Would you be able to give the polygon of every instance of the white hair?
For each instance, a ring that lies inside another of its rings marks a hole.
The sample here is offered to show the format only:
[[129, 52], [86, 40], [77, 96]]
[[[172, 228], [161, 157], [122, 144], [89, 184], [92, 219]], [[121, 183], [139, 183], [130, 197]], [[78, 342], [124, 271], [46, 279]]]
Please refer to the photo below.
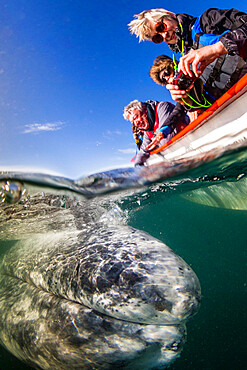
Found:
[[149, 24], [149, 20], [154, 21], [152, 22], [158, 23], [164, 18], [168, 20], [172, 20], [176, 19], [176, 14], [172, 12], [166, 10], [162, 8], [156, 8], [158, 9], [153, 9], [146, 11], [144, 11], [138, 14], [134, 15], [135, 19], [131, 21], [128, 25], [131, 34], [135, 34], [139, 38], [139, 42], [146, 40], [150, 40], [150, 36], [149, 35], [151, 31]]
[[137, 100], [132, 100], [134, 101], [131, 101], [128, 105], [124, 107], [124, 111], [123, 116], [126, 120], [128, 120], [128, 116], [132, 111], [136, 109], [140, 111], [144, 110], [143, 109], [143, 103]]

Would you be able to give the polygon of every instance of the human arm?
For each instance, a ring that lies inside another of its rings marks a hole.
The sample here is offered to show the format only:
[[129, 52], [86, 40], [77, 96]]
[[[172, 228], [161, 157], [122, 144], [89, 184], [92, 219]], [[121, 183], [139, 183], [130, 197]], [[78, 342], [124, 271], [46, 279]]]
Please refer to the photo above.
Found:
[[199, 77], [206, 67], [208, 65], [214, 61], [215, 59], [224, 54], [227, 54], [227, 50], [221, 41], [219, 41], [213, 45], [208, 45], [196, 50], [192, 50], [187, 54], [185, 56], [181, 57], [178, 66], [178, 70], [183, 72], [191, 77], [193, 76], [192, 71], [193, 71], [196, 77]]
[[[171, 105], [168, 105], [169, 109], [167, 114], [167, 110], [165, 110], [165, 114], [161, 115], [161, 117], [159, 117], [159, 127], [158, 131], [156, 135], [146, 149], [151, 150], [152, 150], [157, 146], [160, 144], [161, 140], [162, 140], [168, 136], [176, 127], [178, 123], [184, 122], [188, 121], [188, 117], [186, 115], [186, 111], [184, 107], [184, 106], [179, 103], [177, 103], [175, 107], [170, 103], [165, 103]], [[161, 106], [161, 113], [164, 112], [164, 111]]]
[[[215, 59], [224, 54], [235, 55], [239, 55], [246, 58], [247, 22], [247, 16], [246, 14], [235, 9], [227, 9], [229, 10], [212, 8], [205, 11], [194, 25], [192, 31], [196, 33], [204, 33], [199, 39], [209, 36], [207, 46], [196, 50], [191, 50], [191, 52], [181, 58], [178, 68], [186, 74], [192, 75], [190, 68], [190, 64], [193, 71], [197, 77], [202, 73], [206, 66], [214, 61]], [[212, 36], [217, 38], [214, 40], [210, 39]]]
[[[220, 40], [226, 49], [229, 55], [239, 55], [246, 59], [246, 52], [247, 30], [247, 14], [234, 8], [230, 9], [223, 9], [211, 8], [202, 14], [200, 21], [203, 32], [208, 33], [212, 33], [218, 35], [224, 33], [220, 38]], [[230, 32], [223, 33], [228, 30]]]
[[171, 130], [170, 126], [164, 126], [159, 131], [154, 137], [151, 142], [145, 149], [150, 151], [154, 149], [160, 144], [161, 140], [167, 137], [167, 136], [171, 131]]
[[149, 139], [147, 135], [144, 132], [143, 141], [139, 151], [138, 152], [136, 156], [135, 162], [135, 166], [143, 166], [146, 161], [149, 157], [150, 155], [148, 150], [146, 150], [146, 147], [151, 143], [151, 139]]

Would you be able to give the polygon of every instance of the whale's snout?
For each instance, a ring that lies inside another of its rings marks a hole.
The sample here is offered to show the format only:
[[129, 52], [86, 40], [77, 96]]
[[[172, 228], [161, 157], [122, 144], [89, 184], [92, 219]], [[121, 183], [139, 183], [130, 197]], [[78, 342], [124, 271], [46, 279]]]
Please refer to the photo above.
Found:
[[[92, 294], [86, 297], [81, 286], [82, 293], [81, 298], [84, 304], [92, 306], [100, 312], [116, 318], [132, 322], [159, 325], [178, 324], [186, 320], [197, 312], [200, 304], [201, 290], [199, 281], [193, 270], [165, 244], [145, 233], [128, 227], [115, 228], [111, 235], [114, 240], [114, 249], [107, 245], [104, 251], [105, 258], [104, 263], [97, 263], [91, 282]], [[89, 242], [96, 241], [96, 236], [92, 236]], [[97, 233], [97, 242], [99, 242], [101, 233]], [[106, 235], [101, 243], [106, 245]]]
[[[145, 233], [127, 226], [96, 220], [92, 209], [92, 214], [85, 212], [84, 204], [59, 210], [46, 206], [53, 198], [36, 196], [33, 207], [20, 211], [19, 206], [11, 211], [16, 211], [16, 217], [26, 215], [20, 229], [27, 234], [19, 233], [21, 237], [3, 257], [0, 264], [0, 340], [11, 352], [27, 363], [43, 369], [61, 368], [110, 368], [151, 369], [166, 365], [179, 356], [186, 338], [185, 321], [199, 309], [201, 291], [199, 281], [191, 268], [165, 244]], [[13, 216], [5, 230], [5, 235], [18, 230]], [[42, 217], [29, 225], [29, 217], [35, 209]], [[47, 230], [38, 234], [32, 232], [37, 229]]]

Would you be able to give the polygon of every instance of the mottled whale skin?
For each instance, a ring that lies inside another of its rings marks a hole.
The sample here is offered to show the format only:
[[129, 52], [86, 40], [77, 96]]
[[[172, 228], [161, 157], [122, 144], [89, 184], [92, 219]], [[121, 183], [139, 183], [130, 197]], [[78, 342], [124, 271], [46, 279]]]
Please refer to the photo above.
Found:
[[150, 369], [168, 364], [178, 356], [182, 349], [186, 334], [185, 321], [198, 311], [200, 300], [200, 284], [195, 274], [190, 267], [165, 244], [145, 233], [105, 216], [107, 211], [101, 207], [98, 202], [72, 200], [51, 195], [38, 195], [24, 200], [14, 206], [3, 206], [0, 215], [0, 234], [3, 239], [18, 239], [13, 247], [3, 256], [0, 267], [0, 338], [3, 345], [17, 357], [34, 367], [45, 369], [109, 369], [113, 368]]

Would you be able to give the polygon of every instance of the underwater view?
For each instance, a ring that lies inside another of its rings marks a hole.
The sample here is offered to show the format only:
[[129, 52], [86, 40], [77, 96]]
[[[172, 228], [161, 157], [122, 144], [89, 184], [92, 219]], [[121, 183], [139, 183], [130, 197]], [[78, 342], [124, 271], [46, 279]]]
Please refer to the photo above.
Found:
[[[245, 368], [246, 290], [246, 188], [247, 152], [243, 149], [225, 155], [197, 168], [186, 171], [158, 182], [145, 181], [142, 172], [128, 168], [99, 173], [75, 181], [47, 175], [27, 173], [1, 173], [1, 198], [0, 223], [1, 247], [0, 288], [1, 292], [0, 309], [1, 314], [0, 335], [2, 345], [0, 355], [1, 368], [7, 369], [50, 368], [96, 368], [154, 369], [158, 368], [185, 369], [201, 369]], [[26, 362], [20, 362], [16, 357]]]
[[179, 1], [166, 11], [156, 0], [108, 1], [57, 0], [53, 1], [3, 0], [0, 5], [0, 236], [0, 370], [74, 370], [156, 370], [160, 369], [183, 370], [241, 370], [246, 368], [247, 286], [247, 256], [246, 249], [247, 227], [247, 120], [246, 5], [238, 0], [233, 4], [230, 0], [193, 4]]

